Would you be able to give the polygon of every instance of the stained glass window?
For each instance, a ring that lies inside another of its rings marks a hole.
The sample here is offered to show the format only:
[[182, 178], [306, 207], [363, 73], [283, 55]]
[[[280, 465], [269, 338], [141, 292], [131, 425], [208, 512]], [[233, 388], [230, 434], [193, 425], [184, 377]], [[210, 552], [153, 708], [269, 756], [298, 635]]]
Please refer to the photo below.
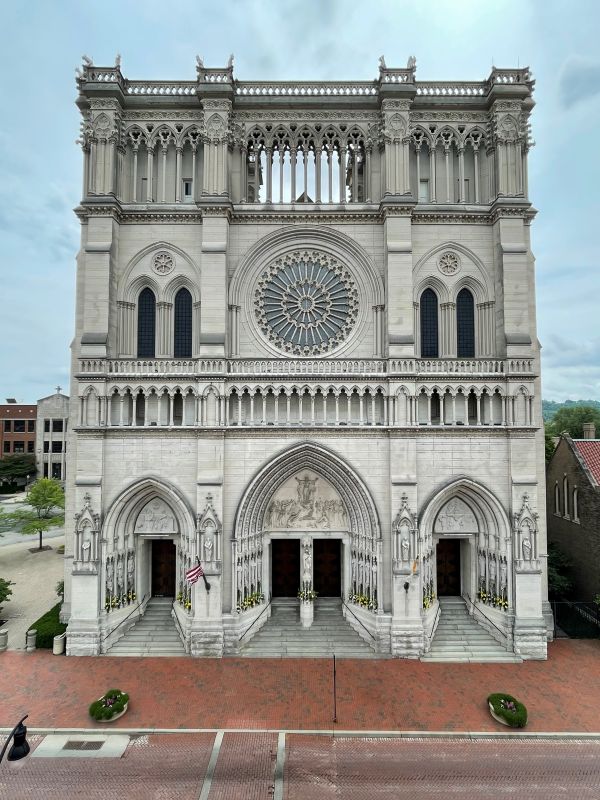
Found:
[[138, 342], [137, 355], [141, 358], [155, 358], [155, 343], [156, 321], [155, 307], [156, 303], [154, 293], [149, 288], [145, 288], [140, 293], [138, 300]]
[[177, 293], [175, 297], [174, 310], [174, 358], [188, 358], [192, 356], [192, 298], [190, 293], [186, 288], [182, 288]]
[[456, 311], [457, 319], [457, 356], [460, 358], [473, 358], [475, 355], [475, 337], [474, 314], [474, 301], [472, 293], [464, 287], [459, 293], [457, 297]]
[[420, 301], [421, 350], [421, 357], [426, 358], [437, 358], [439, 354], [438, 341], [438, 302], [436, 294], [433, 290], [428, 288], [422, 293]]

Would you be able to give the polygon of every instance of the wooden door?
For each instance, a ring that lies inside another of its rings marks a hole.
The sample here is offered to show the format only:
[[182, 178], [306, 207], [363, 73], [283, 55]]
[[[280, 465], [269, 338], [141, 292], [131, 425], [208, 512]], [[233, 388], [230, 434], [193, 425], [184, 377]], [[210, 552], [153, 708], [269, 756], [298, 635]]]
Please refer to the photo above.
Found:
[[152, 596], [174, 597], [175, 593], [175, 579], [176, 549], [174, 543], [170, 540], [152, 540]]
[[313, 580], [314, 589], [320, 597], [340, 597], [341, 591], [341, 539], [313, 539], [313, 546], [314, 571]]
[[273, 597], [296, 597], [300, 584], [300, 539], [273, 539], [271, 543], [271, 584]]
[[461, 596], [460, 551], [460, 539], [440, 539], [437, 544], [436, 554], [437, 570], [437, 592], [438, 596]]

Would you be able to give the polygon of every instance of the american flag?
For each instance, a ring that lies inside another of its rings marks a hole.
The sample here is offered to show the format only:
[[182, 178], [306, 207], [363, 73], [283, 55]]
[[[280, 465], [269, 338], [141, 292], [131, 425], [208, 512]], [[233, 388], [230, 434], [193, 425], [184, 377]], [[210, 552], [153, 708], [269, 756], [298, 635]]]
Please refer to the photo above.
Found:
[[198, 564], [189, 569], [185, 574], [185, 579], [190, 585], [196, 583], [200, 577], [204, 575], [204, 572], [201, 565], [198, 562]]

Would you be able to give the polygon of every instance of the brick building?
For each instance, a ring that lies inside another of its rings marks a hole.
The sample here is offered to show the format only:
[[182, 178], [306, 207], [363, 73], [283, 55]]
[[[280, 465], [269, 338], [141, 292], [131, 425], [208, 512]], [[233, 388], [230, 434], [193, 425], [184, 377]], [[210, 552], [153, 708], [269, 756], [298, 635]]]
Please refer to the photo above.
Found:
[[572, 563], [571, 576], [573, 583], [572, 598], [587, 602], [600, 592], [600, 439], [595, 438], [595, 426], [588, 422], [584, 426], [584, 439], [572, 439], [567, 433], [561, 436], [547, 469], [547, 513], [548, 541], [557, 545], [568, 557]]
[[21, 404], [9, 399], [6, 404], [0, 405], [0, 458], [15, 454], [35, 454], [37, 405]]

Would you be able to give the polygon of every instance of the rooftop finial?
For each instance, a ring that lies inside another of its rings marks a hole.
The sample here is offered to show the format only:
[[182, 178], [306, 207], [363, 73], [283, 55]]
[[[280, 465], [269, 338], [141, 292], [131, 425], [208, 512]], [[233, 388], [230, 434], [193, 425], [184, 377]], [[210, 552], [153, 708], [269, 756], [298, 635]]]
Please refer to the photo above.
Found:
[[382, 70], [386, 70], [387, 68], [384, 55], [381, 55], [379, 59], [379, 69]]
[[82, 55], [82, 60], [84, 65], [89, 67], [93, 66], [93, 62], [92, 59], [85, 54]]
[[119, 69], [120, 69], [121, 63], [121, 54], [119, 53], [117, 53], [115, 59], [115, 67]]
[[230, 55], [227, 64], [227, 68], [230, 69], [232, 69], [234, 64], [234, 57], [233, 53], [231, 54]]
[[414, 55], [410, 55], [408, 59], [407, 64], [407, 69], [411, 69], [412, 70], [416, 69], [416, 58]]

